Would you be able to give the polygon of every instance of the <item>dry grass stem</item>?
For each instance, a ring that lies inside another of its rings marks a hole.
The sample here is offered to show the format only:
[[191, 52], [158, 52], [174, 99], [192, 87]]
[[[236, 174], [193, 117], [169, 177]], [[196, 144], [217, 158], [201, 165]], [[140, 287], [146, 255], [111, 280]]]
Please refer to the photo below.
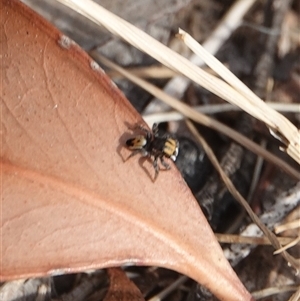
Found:
[[[209, 36], [207, 40], [203, 42], [203, 47], [210, 53], [214, 55], [231, 35], [240, 25], [242, 21], [244, 16], [249, 10], [256, 1], [257, 0], [250, 0], [246, 1], [235, 1], [228, 11], [220, 21], [217, 26]], [[170, 95], [177, 98], [182, 98], [190, 82], [189, 78], [178, 75], [168, 82], [164, 88], [164, 91]], [[190, 61], [197, 66], [202, 67], [204, 64], [204, 60], [195, 54], [193, 54], [189, 57], [189, 61]]]
[[[275, 295], [283, 293], [297, 290], [297, 287], [295, 286], [282, 286], [280, 287], [270, 287], [259, 291], [253, 292], [252, 293], [253, 297], [257, 300], [261, 299]], [[290, 300], [288, 301], [298, 301], [299, 299]]]
[[160, 99], [166, 103], [170, 106], [177, 110], [187, 117], [197, 122], [220, 132], [226, 135], [258, 155], [261, 156], [268, 161], [273, 163], [277, 166], [281, 168], [290, 175], [294, 178], [300, 179], [300, 173], [285, 162], [263, 148], [249, 139], [222, 123], [201, 113], [196, 111], [192, 108], [184, 103], [170, 96], [165, 93], [160, 89], [153, 85], [131, 74], [125, 70], [121, 67], [113, 63], [101, 55], [97, 53], [96, 59], [105, 65], [119, 72], [131, 81], [138, 85], [156, 97]]
[[274, 230], [276, 234], [289, 230], [294, 229], [300, 228], [300, 220], [298, 219], [296, 220], [291, 222], [276, 226]]
[[179, 278], [168, 286], [158, 294], [147, 300], [150, 301], [159, 301], [163, 300], [169, 295], [176, 289], [181, 285], [185, 283], [188, 279], [188, 277], [184, 276], [180, 276]]
[[[155, 113], [151, 114], [143, 115], [144, 120], [149, 124], [171, 121], [176, 121], [185, 119], [185, 116], [179, 112], [175, 111], [168, 111], [170, 112]], [[213, 114], [231, 111], [240, 111], [241, 109], [237, 106], [230, 104], [226, 103], [224, 104], [220, 104], [204, 105], [191, 107], [196, 111], [206, 114]], [[290, 112], [297, 113], [300, 109], [300, 105], [296, 104], [286, 104], [280, 103], [268, 102], [267, 104], [272, 108], [280, 112]]]
[[297, 290], [293, 295], [288, 301], [299, 301], [300, 299], [300, 287], [296, 288]]
[[298, 237], [295, 239], [294, 240], [283, 247], [275, 251], [274, 250], [274, 255], [280, 254], [282, 252], [296, 245], [300, 242], [300, 237]]
[[[300, 133], [294, 125], [282, 115], [271, 109], [250, 90], [245, 85], [241, 85], [232, 75], [222, 69], [221, 74], [230, 85], [216, 77], [209, 74], [199, 68], [191, 62], [177, 53], [173, 51], [133, 25], [105, 9], [96, 3], [90, 0], [56, 0], [75, 10], [97, 24], [104, 27], [115, 35], [120, 37], [135, 47], [148, 54], [163, 64], [175, 71], [184, 75], [196, 83], [229, 102], [233, 103], [239, 106], [248, 113], [266, 123], [270, 128], [275, 136], [283, 141], [287, 147], [286, 151], [293, 159], [300, 163], [300, 154], [299, 149]], [[213, 65], [209, 57], [203, 51], [199, 51], [199, 44], [188, 35], [181, 30], [181, 36], [192, 49], [199, 54], [201, 52], [201, 58], [205, 59], [207, 64], [215, 66], [215, 59]], [[217, 62], [218, 67], [215, 71], [219, 72], [221, 63]]]
[[[166, 79], [171, 78], [177, 75], [174, 71], [170, 69], [163, 66], [152, 66], [150, 67], [146, 67], [130, 68], [126, 68], [127, 71], [133, 74], [138, 77], [143, 78], [162, 79]], [[115, 70], [111, 70], [107, 72], [107, 75], [111, 78], [115, 80], [116, 79], [124, 78], [120, 73], [113, 71]]]
[[[216, 233], [215, 235], [220, 243], [237, 244], [241, 244], [262, 245], [271, 245], [271, 244], [268, 238], [264, 237], [244, 236], [233, 234], [222, 234]], [[280, 244], [285, 245], [290, 243], [294, 241], [294, 238], [288, 237], [277, 237], [278, 241], [279, 239]]]
[[[198, 140], [201, 144], [203, 148], [213, 165], [218, 172], [222, 180], [226, 186], [228, 190], [237, 201], [242, 205], [249, 215], [252, 220], [261, 230], [264, 234], [269, 240], [274, 248], [277, 249], [281, 248], [281, 244], [277, 238], [261, 221], [258, 217], [253, 211], [250, 206], [240, 193], [238, 192], [230, 179], [223, 170], [220, 165], [217, 159], [212, 150], [206, 142], [205, 140], [199, 133], [195, 127], [192, 122], [187, 120], [187, 125], [192, 133]], [[282, 254], [285, 259], [298, 271], [300, 270], [300, 262], [289, 254], [283, 250]]]
[[[263, 122], [273, 131], [276, 137], [282, 136], [284, 144], [287, 140], [287, 152], [300, 164], [300, 150], [299, 152], [300, 131], [285, 117], [271, 108], [257, 96], [243, 83], [228, 69], [224, 65], [208, 52], [195, 40], [187, 33], [180, 29], [178, 35], [192, 51], [201, 57], [207, 65], [224, 79], [237, 93], [233, 93], [228, 86], [215, 80], [219, 85], [219, 92], [222, 96], [221, 97], [229, 102], [238, 106], [242, 109]], [[207, 89], [214, 92], [213, 90]]]

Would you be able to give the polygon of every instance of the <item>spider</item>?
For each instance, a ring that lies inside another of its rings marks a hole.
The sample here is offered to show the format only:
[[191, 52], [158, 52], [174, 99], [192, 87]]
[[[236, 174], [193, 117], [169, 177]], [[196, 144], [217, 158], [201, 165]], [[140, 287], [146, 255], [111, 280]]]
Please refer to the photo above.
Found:
[[160, 159], [162, 165], [168, 170], [170, 167], [164, 160], [165, 157], [171, 159], [175, 161], [179, 151], [179, 142], [174, 138], [167, 134], [160, 134], [158, 128], [158, 124], [154, 123], [151, 132], [142, 126], [137, 126], [137, 128], [144, 132], [144, 135], [138, 135], [133, 138], [127, 140], [126, 145], [128, 149], [132, 150], [132, 152], [126, 160], [140, 153], [142, 157], [154, 158], [153, 159], [152, 163], [155, 170], [155, 180], [157, 177], [160, 169], [158, 165], [158, 159]]

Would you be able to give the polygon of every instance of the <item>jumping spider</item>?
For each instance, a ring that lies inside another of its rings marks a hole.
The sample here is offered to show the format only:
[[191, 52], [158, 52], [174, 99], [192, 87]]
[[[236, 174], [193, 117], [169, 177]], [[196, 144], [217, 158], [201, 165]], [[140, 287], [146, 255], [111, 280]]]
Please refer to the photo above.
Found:
[[127, 160], [131, 157], [141, 153], [142, 157], [147, 157], [152, 159], [152, 163], [155, 170], [155, 180], [157, 177], [160, 169], [158, 165], [158, 159], [160, 159], [162, 165], [168, 170], [170, 167], [164, 160], [165, 157], [171, 159], [175, 161], [179, 151], [179, 142], [174, 138], [167, 134], [161, 134], [158, 129], [158, 124], [155, 123], [152, 128], [152, 132], [148, 130], [142, 126], [137, 126], [137, 128], [145, 133], [144, 135], [139, 135], [126, 141], [126, 146], [132, 151], [131, 155], [127, 159]]

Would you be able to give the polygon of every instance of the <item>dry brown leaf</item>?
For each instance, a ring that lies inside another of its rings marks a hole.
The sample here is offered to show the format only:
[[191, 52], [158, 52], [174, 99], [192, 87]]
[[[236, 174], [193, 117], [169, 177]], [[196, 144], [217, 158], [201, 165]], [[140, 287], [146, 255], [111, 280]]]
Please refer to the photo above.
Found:
[[140, 301], [145, 300], [142, 295], [140, 291], [131, 280], [127, 277], [125, 272], [122, 269], [118, 268], [112, 268], [108, 269], [108, 274], [110, 281], [108, 291], [103, 301]]
[[149, 161], [143, 163], [136, 157], [124, 163], [129, 151], [121, 147], [125, 139], [132, 135], [127, 126], [141, 121], [140, 117], [100, 68], [74, 43], [34, 13], [17, 1], [1, 0], [1, 7], [2, 90], [1, 105], [1, 190], [2, 200], [1, 233], [1, 281], [25, 277], [82, 271], [87, 269], [117, 266], [124, 264], [154, 265], [172, 269], [187, 275], [206, 286], [222, 300], [251, 300], [251, 296], [242, 285], [226, 260], [223, 253], [192, 194], [173, 165], [170, 171], [160, 173], [156, 182], [152, 182], [148, 173], [155, 174]]

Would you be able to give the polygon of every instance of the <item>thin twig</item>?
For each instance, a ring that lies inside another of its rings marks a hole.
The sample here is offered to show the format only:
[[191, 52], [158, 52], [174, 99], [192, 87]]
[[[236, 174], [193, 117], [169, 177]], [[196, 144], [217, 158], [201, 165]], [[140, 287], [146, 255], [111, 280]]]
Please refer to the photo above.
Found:
[[177, 280], [173, 282], [167, 287], [163, 290], [161, 291], [150, 299], [147, 301], [159, 301], [163, 300], [171, 293], [181, 285], [188, 280], [188, 277], [184, 276], [180, 276]]
[[[297, 290], [297, 286], [281, 286], [279, 287], [271, 287], [261, 290], [253, 292], [252, 293], [253, 296], [256, 300], [268, 297], [282, 293], [288, 292], [295, 291]], [[293, 301], [299, 301], [299, 299], [294, 299]], [[289, 301], [292, 301], [291, 298]]]
[[296, 220], [291, 222], [276, 226], [275, 228], [275, 232], [276, 234], [280, 233], [284, 231], [293, 229], [300, 228], [300, 220], [298, 219]]
[[296, 170], [287, 164], [287, 163], [261, 147], [246, 137], [235, 131], [229, 127], [222, 123], [201, 113], [194, 110], [193, 108], [166, 94], [161, 90], [155, 86], [131, 74], [125, 70], [121, 67], [115, 64], [109, 60], [98, 53], [95, 54], [95, 59], [99, 61], [105, 65], [119, 72], [124, 76], [144, 89], [156, 97], [160, 99], [189, 118], [201, 124], [211, 128], [220, 132], [226, 135], [245, 147], [258, 155], [263, 157], [266, 160], [274, 164], [283, 170], [291, 176], [296, 179], [300, 179], [300, 173]]
[[[221, 178], [229, 191], [238, 202], [242, 205], [249, 215], [252, 220], [261, 230], [270, 241], [274, 248], [277, 249], [281, 248], [281, 245], [276, 236], [264, 225], [253, 211], [247, 202], [239, 192], [238, 192], [229, 178], [222, 169], [216, 157], [211, 149], [204, 139], [199, 133], [191, 122], [187, 120], [187, 124], [190, 130], [195, 136], [198, 139], [209, 158], [212, 163], [218, 172]], [[298, 261], [286, 252], [285, 251], [281, 253], [286, 260], [298, 271], [300, 270], [300, 265]]]
[[[144, 120], [149, 124], [147, 125], [152, 125], [153, 123], [157, 123], [171, 121], [176, 121], [185, 119], [185, 116], [179, 112], [175, 111], [170, 111], [168, 112], [162, 112], [150, 114], [144, 114], [143, 116]], [[242, 110], [238, 107], [231, 104], [224, 103], [226, 104], [219, 104], [203, 105], [192, 107], [196, 111], [207, 114], [213, 114], [231, 111], [240, 111]], [[300, 104], [286, 104], [282, 103], [266, 102], [269, 106], [279, 112], [291, 112], [296, 113], [300, 112]]]
[[[239, 82], [239, 90], [216, 77], [204, 71], [179, 54], [173, 51], [133, 25], [118, 17], [91, 0], [79, 1], [81, 0], [56, 0], [73, 9], [91, 20], [98, 25], [103, 26], [113, 34], [122, 38], [135, 47], [143, 51], [170, 68], [188, 77], [196, 83], [229, 102], [237, 105], [250, 114], [264, 122], [274, 133], [274, 135], [285, 143], [287, 147], [286, 152], [300, 164], [299, 143], [300, 131], [286, 118], [269, 107], [250, 90], [243, 84]], [[189, 35], [185, 34], [181, 31], [182, 38], [187, 42], [193, 40]], [[210, 56], [204, 50], [205, 56], [201, 56], [209, 66], [211, 64], [205, 59]], [[226, 81], [231, 80], [233, 75], [226, 79]], [[198, 46], [197, 49], [201, 48], [199, 44], [195, 42]], [[220, 74], [218, 67], [217, 73]]]
[[[264, 237], [244, 236], [239, 235], [235, 234], [223, 234], [215, 233], [215, 235], [217, 239], [220, 243], [237, 244], [241, 244], [262, 245], [271, 245], [271, 244], [268, 238]], [[282, 245], [286, 245], [294, 241], [295, 239], [291, 237], [277, 237], [277, 238]]]

